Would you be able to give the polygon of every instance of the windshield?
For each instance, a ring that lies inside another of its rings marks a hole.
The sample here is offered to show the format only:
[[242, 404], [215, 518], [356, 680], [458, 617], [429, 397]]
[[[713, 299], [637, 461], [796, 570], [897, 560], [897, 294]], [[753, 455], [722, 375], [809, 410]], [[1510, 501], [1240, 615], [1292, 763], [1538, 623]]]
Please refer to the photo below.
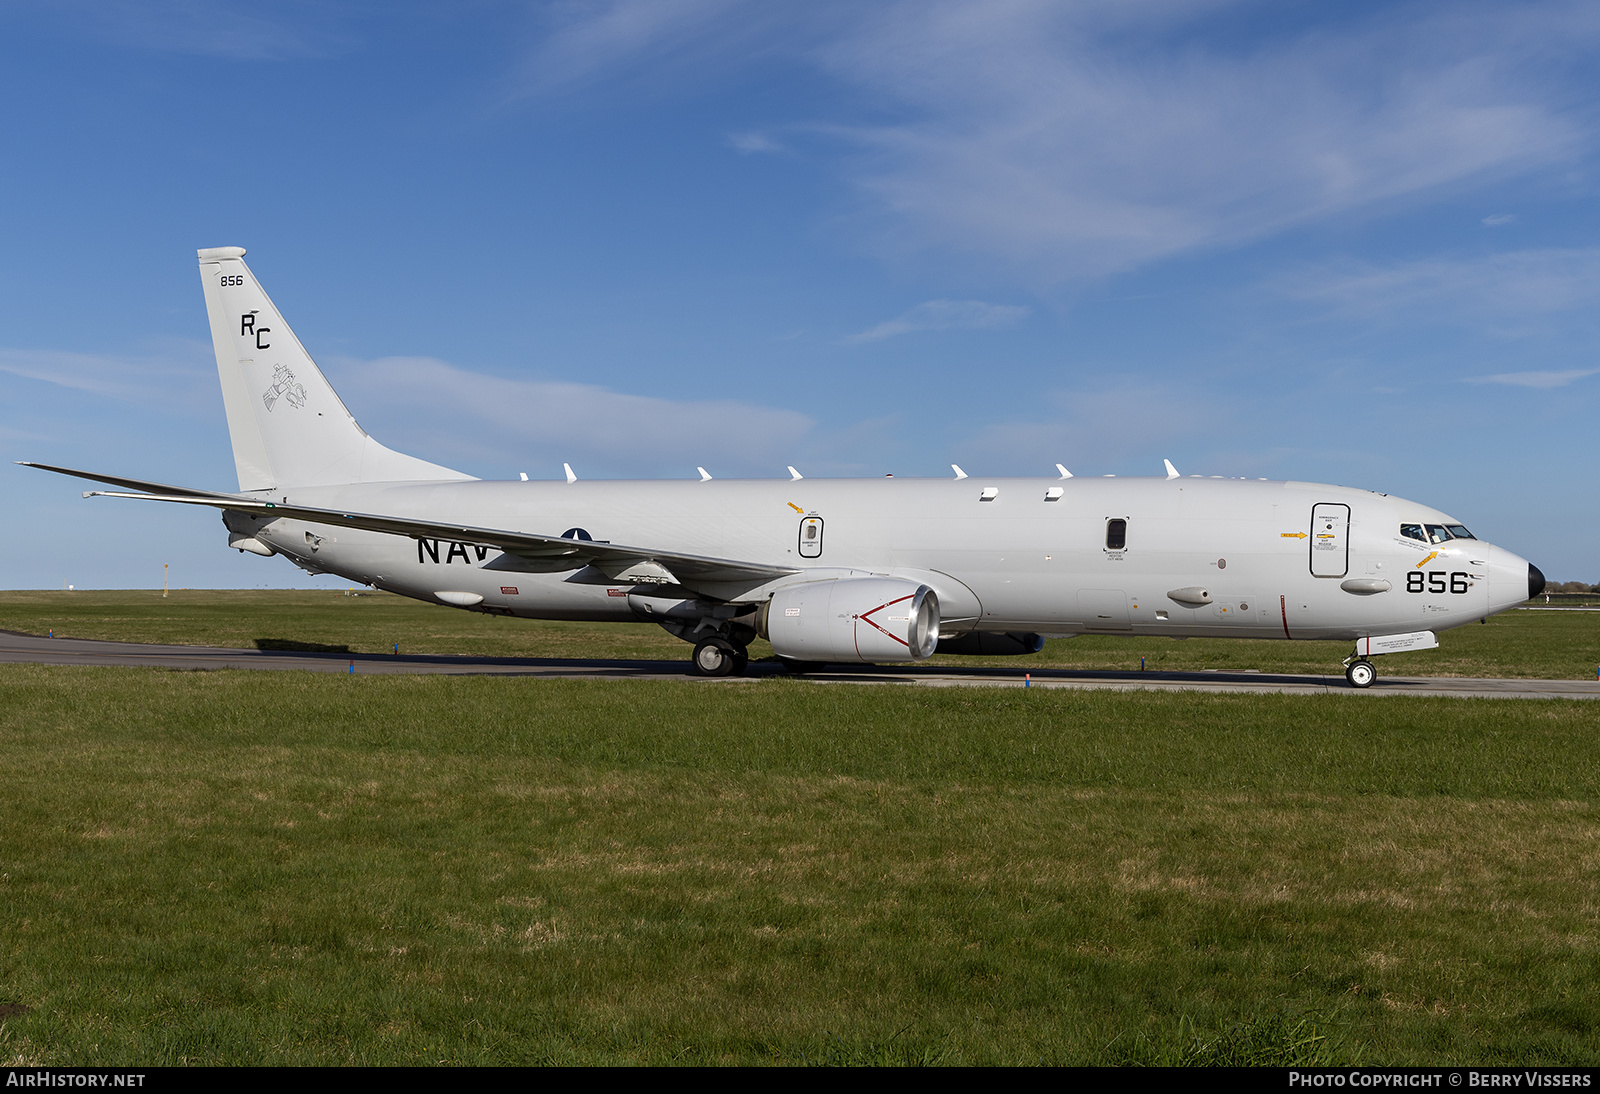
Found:
[[1446, 525], [1402, 523], [1400, 529], [1400, 536], [1425, 543], [1440, 544], [1453, 539], [1473, 539], [1477, 538], [1464, 526], [1459, 524]]

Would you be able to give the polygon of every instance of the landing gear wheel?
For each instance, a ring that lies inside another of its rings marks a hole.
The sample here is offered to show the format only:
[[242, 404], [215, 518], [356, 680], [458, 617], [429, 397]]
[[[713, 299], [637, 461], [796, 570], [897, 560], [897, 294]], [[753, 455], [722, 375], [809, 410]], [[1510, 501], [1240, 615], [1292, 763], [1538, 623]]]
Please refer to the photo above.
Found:
[[716, 637], [703, 640], [695, 648], [692, 658], [693, 671], [698, 675], [709, 677], [719, 677], [742, 674], [748, 662], [748, 657], [743, 651], [724, 638]]
[[1352, 687], [1362, 689], [1370, 687], [1376, 678], [1376, 670], [1371, 662], [1363, 660], [1357, 660], [1348, 665], [1346, 669], [1347, 680]]

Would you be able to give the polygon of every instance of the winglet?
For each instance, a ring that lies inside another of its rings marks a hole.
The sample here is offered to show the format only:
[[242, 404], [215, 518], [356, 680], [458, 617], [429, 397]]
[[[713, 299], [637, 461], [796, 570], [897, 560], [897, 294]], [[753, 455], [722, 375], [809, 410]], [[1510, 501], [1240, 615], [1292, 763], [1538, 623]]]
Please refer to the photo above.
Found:
[[1062, 479], [1068, 479], [1073, 477], [1071, 472], [1060, 463], [1056, 463], [1055, 466], [1058, 471]]
[[1169, 459], [1163, 459], [1166, 472], [1166, 478], [1169, 480], [1179, 478], [1180, 474]]
[[792, 481], [798, 481], [804, 478], [792, 465], [786, 468], [790, 472]]
[[563, 466], [565, 473], [567, 483], [573, 483], [577, 481], [577, 477], [574, 472], [569, 463], [564, 462]]
[[699, 472], [701, 481], [711, 481], [712, 477], [706, 470], [705, 468], [697, 466], [696, 470]]
[[956, 480], [960, 480], [968, 478], [968, 476], [957, 464], [952, 464], [951, 467], [955, 473]]

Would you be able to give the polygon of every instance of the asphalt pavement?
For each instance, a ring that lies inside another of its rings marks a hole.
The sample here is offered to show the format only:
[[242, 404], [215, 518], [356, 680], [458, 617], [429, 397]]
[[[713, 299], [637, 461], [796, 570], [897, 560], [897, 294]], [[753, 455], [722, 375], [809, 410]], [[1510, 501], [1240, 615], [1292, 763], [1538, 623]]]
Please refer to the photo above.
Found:
[[[744, 677], [709, 680], [691, 675], [688, 659], [671, 661], [357, 654], [310, 650], [234, 649], [42, 637], [0, 630], [0, 662], [82, 666], [156, 667], [185, 670], [224, 670], [303, 671], [355, 675], [406, 674], [494, 675], [628, 680], [689, 679], [710, 683], [738, 683], [794, 675], [780, 663], [753, 661]], [[1381, 673], [1371, 689], [1352, 689], [1342, 676], [1230, 672], [1096, 671], [1017, 667], [831, 666], [803, 678], [816, 683], [1059, 688], [1130, 691], [1193, 691], [1239, 693], [1337, 694], [1355, 697], [1430, 696], [1443, 697], [1600, 699], [1600, 681], [1387, 676]]]

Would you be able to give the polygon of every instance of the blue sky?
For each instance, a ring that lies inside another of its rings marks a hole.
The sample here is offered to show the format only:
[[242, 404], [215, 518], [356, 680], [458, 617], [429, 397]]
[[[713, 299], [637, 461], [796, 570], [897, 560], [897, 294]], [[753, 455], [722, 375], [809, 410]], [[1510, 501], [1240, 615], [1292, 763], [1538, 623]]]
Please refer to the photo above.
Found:
[[[1185, 473], [1300, 479], [1378, 489], [1438, 506], [1561, 579], [1600, 581], [1595, 497], [1600, 281], [1598, 7], [1579, 3], [1016, 2], [784, 3], [704, 0], [418, 5], [14, 0], [0, 8], [0, 439], [8, 456], [205, 487], [236, 488], [195, 263], [195, 247], [236, 244], [365, 428], [390, 446], [485, 477], [559, 477], [563, 460], [587, 477], [783, 476], [791, 462], [809, 475], [944, 475], [952, 461], [974, 474], [1157, 474], [1168, 457]], [[5, 466], [0, 587], [151, 587], [170, 562], [175, 586], [311, 585], [287, 563], [231, 553], [216, 516], [79, 496], [76, 482]]]

